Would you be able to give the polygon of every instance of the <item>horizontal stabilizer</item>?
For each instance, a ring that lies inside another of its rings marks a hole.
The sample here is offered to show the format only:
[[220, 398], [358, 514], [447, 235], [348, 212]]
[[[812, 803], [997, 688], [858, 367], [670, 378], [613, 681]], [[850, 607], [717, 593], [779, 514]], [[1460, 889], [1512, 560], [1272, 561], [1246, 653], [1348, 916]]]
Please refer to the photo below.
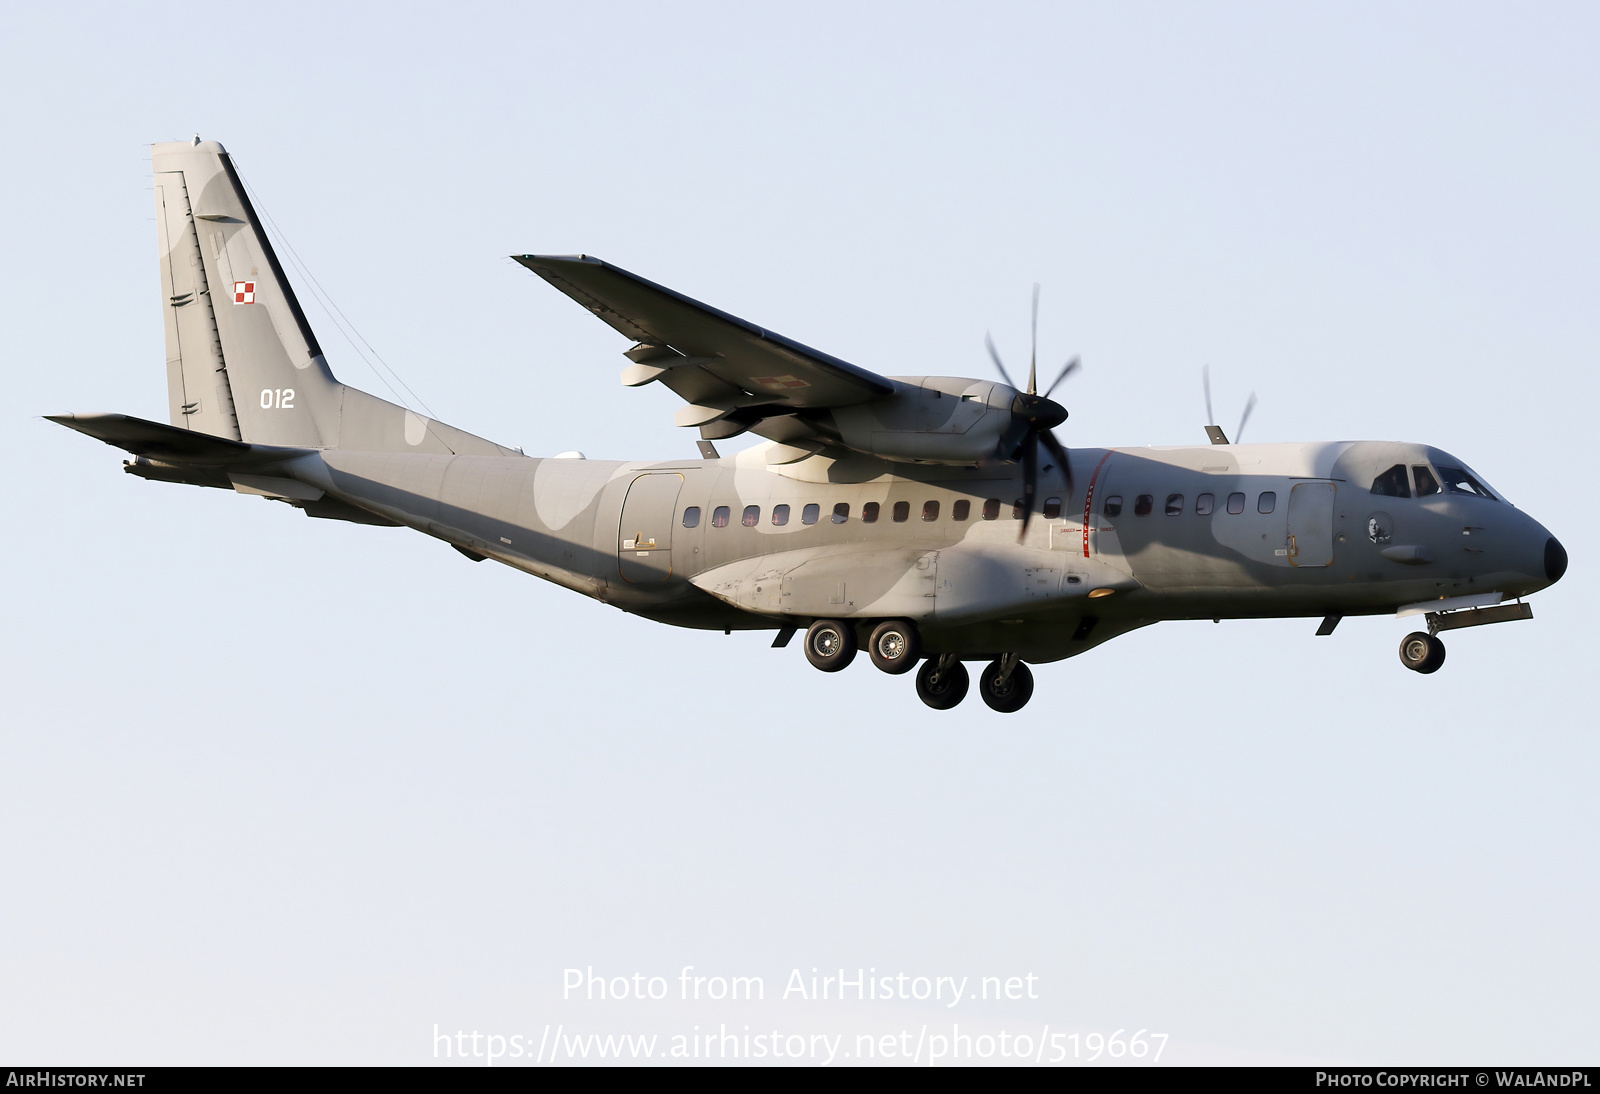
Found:
[[121, 414], [98, 413], [47, 415], [47, 419], [134, 454], [168, 463], [236, 467], [280, 462], [308, 453], [309, 449], [246, 443]]

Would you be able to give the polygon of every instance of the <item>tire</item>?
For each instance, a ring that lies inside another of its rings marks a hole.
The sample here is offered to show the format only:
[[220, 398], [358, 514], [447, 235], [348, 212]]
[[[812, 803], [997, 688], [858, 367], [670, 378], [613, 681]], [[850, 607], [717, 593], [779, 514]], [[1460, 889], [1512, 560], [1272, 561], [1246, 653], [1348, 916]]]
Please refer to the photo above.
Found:
[[1412, 632], [1402, 640], [1399, 650], [1400, 660], [1405, 667], [1421, 674], [1430, 674], [1438, 670], [1445, 661], [1446, 651], [1443, 643], [1435, 636], [1422, 632]]
[[924, 662], [916, 677], [916, 687], [919, 698], [928, 706], [937, 710], [952, 709], [964, 699], [970, 687], [970, 677], [963, 664], [955, 661], [945, 672], [939, 674], [939, 681], [934, 684], [933, 679], [938, 670], [939, 660], [935, 657]]
[[997, 659], [986, 666], [980, 675], [979, 690], [984, 702], [993, 710], [1003, 713], [1013, 713], [1025, 706], [1031, 697], [1034, 689], [1033, 676], [1027, 665], [1019, 662], [1003, 686], [997, 684], [1001, 671], [1001, 661]]
[[880, 623], [872, 630], [868, 645], [868, 653], [874, 665], [883, 672], [891, 674], [902, 674], [914, 668], [920, 658], [920, 639], [918, 631], [914, 624], [908, 621], [892, 620]]
[[854, 630], [849, 624], [836, 620], [818, 620], [807, 629], [804, 643], [806, 657], [815, 668], [827, 672], [837, 672], [848, 666], [854, 658], [857, 651], [857, 644]]

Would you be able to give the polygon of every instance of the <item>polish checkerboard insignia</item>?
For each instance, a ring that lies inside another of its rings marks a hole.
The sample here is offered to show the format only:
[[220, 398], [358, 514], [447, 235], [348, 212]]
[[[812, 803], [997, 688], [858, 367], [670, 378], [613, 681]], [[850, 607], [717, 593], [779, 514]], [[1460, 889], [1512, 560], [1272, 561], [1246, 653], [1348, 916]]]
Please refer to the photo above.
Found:
[[234, 304], [251, 304], [255, 302], [255, 295], [256, 283], [252, 281], [235, 281], [234, 286]]

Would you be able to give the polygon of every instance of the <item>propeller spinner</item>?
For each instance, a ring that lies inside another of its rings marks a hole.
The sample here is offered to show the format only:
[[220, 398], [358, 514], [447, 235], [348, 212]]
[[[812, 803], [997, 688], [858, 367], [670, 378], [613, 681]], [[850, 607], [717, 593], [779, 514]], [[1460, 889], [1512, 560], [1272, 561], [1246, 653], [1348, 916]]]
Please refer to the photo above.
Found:
[[1052, 383], [1040, 394], [1037, 387], [1037, 341], [1039, 286], [1036, 282], [1033, 288], [1032, 309], [1032, 342], [1027, 390], [1022, 392], [1011, 379], [991, 338], [986, 334], [986, 347], [997, 369], [1009, 387], [1019, 390], [1011, 411], [1025, 431], [1020, 445], [1023, 468], [1023, 522], [1018, 539], [1025, 535], [1034, 510], [1037, 491], [1039, 466], [1039, 448], [1041, 443], [1064, 471], [1070, 493], [1072, 486], [1071, 467], [1067, 452], [1050, 430], [1067, 420], [1068, 411], [1049, 396], [1072, 373], [1082, 366], [1077, 355], [1067, 361]]

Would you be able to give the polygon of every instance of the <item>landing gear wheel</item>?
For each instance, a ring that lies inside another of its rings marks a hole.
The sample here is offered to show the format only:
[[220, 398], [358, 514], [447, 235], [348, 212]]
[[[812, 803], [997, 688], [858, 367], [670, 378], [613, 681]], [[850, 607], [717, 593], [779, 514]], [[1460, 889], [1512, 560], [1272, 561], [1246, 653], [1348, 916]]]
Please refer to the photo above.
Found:
[[806, 634], [804, 643], [806, 657], [815, 668], [827, 672], [835, 672], [849, 666], [857, 651], [857, 644], [854, 631], [848, 624], [835, 620], [818, 620], [811, 625]]
[[980, 693], [986, 705], [997, 712], [1008, 713], [1016, 712], [1026, 705], [1032, 695], [1034, 686], [1033, 676], [1027, 665], [1019, 661], [1014, 664], [1008, 677], [1004, 672], [1006, 659], [1002, 658], [992, 662], [984, 668], [979, 679]]
[[871, 633], [868, 645], [868, 653], [874, 665], [885, 673], [901, 674], [911, 670], [920, 658], [920, 639], [915, 625], [909, 621], [890, 620], [878, 624]]
[[970, 687], [970, 676], [961, 661], [952, 661], [945, 666], [942, 658], [934, 657], [923, 663], [916, 676], [917, 694], [926, 705], [937, 710], [952, 709], [964, 699]]
[[1405, 636], [1400, 645], [1399, 652], [1400, 660], [1405, 667], [1419, 673], [1428, 674], [1437, 671], [1444, 663], [1446, 652], [1444, 645], [1437, 637], [1424, 632], [1414, 632]]

